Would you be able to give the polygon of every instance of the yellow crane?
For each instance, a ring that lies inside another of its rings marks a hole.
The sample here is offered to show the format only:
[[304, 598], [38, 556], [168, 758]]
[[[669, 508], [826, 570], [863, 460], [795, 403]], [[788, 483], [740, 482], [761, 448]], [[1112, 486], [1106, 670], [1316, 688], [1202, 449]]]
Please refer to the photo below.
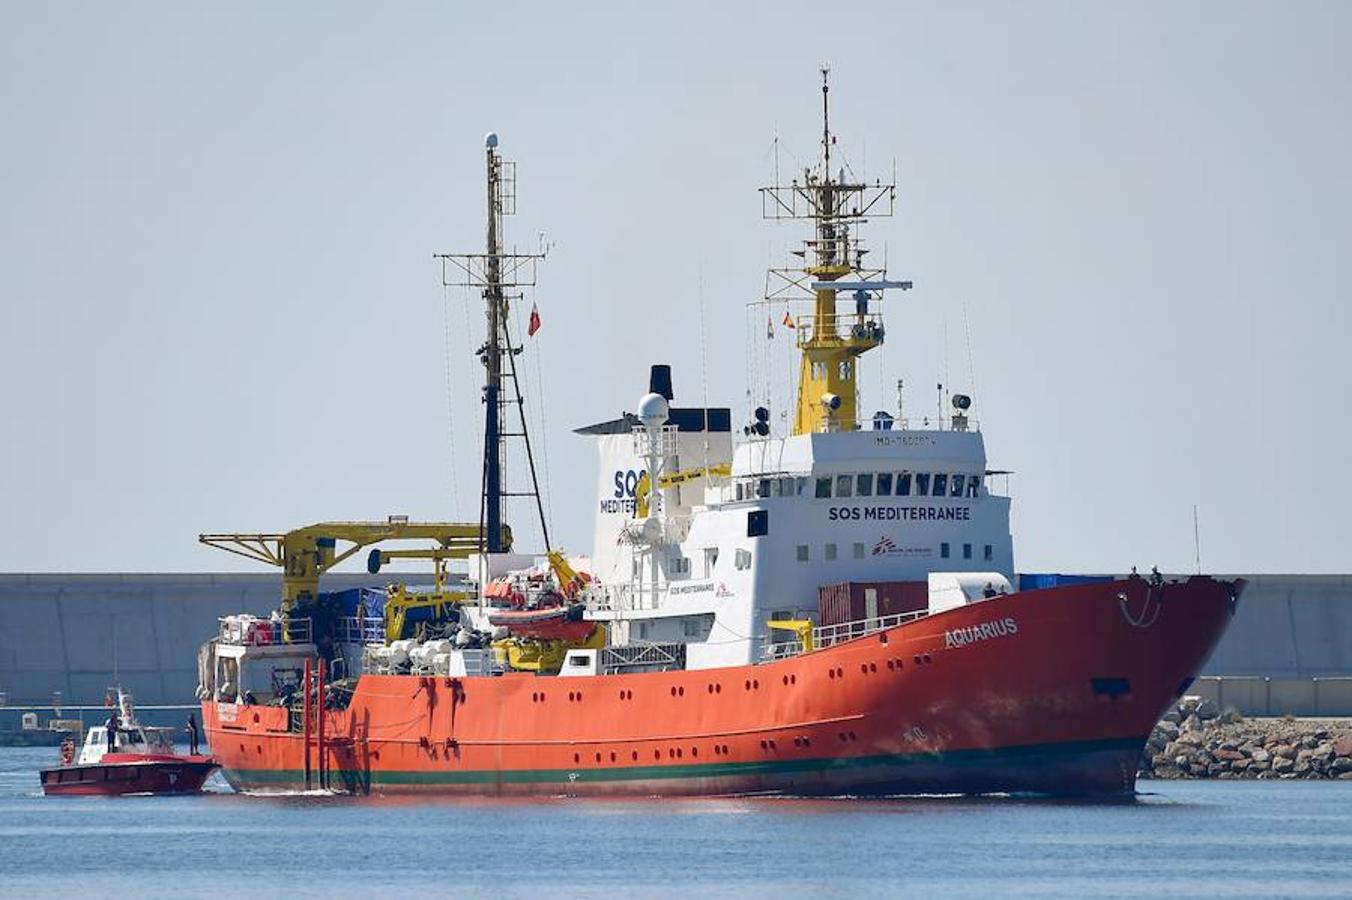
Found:
[[814, 636], [814, 626], [812, 620], [772, 620], [765, 622], [769, 628], [791, 631], [801, 645], [803, 653], [810, 653], [815, 649]]
[[[707, 466], [695, 467], [663, 474], [658, 479], [658, 489], [676, 486], [703, 477], [728, 477], [731, 472], [731, 466], [726, 463]], [[651, 482], [646, 470], [640, 477], [635, 489], [636, 508], [636, 516], [641, 519], [647, 517], [649, 506], [649, 496], [651, 492]]]
[[[379, 551], [379, 561], [400, 557], [417, 557], [441, 560], [466, 557], [479, 551], [484, 543], [478, 524], [431, 522], [409, 522], [406, 517], [391, 517], [386, 521], [323, 522], [294, 529], [285, 533], [223, 533], [198, 535], [202, 544], [283, 569], [282, 615], [289, 618], [294, 608], [312, 605], [317, 594], [320, 576], [365, 547], [386, 541], [403, 540], [433, 540], [438, 546], [428, 550]], [[502, 525], [502, 544], [505, 551], [511, 548], [511, 528]], [[351, 545], [340, 549], [339, 542]]]

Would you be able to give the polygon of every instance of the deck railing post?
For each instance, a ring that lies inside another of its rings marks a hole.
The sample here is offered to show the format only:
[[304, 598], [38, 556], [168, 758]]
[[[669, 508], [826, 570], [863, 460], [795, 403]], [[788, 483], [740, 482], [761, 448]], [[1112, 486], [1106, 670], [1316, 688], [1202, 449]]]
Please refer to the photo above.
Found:
[[311, 785], [310, 742], [311, 730], [311, 660], [307, 657], [303, 663], [302, 698], [303, 703], [302, 714], [302, 737], [304, 781], [304, 788], [308, 791]]

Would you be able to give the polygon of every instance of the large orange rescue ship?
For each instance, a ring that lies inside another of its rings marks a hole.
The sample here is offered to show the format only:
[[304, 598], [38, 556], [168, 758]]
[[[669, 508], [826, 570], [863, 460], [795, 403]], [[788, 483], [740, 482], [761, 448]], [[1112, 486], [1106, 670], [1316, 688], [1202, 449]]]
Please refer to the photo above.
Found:
[[[204, 541], [284, 568], [282, 602], [272, 621], [230, 616], [200, 656], [203, 720], [217, 761], [231, 785], [251, 792], [326, 789], [362, 793], [689, 795], [762, 793], [856, 795], [945, 792], [1130, 793], [1143, 744], [1161, 712], [1187, 689], [1232, 616], [1243, 584], [1209, 578], [1016, 576], [1006, 497], [1000, 494], [966, 395], [952, 395], [950, 416], [916, 421], [882, 410], [860, 423], [857, 362], [884, 339], [883, 292], [911, 288], [867, 264], [858, 231], [866, 219], [892, 212], [896, 187], [833, 170], [825, 70], [821, 158], [792, 183], [762, 189], [767, 217], [812, 222], [800, 269], [772, 271], [761, 309], [779, 311], [801, 359], [792, 422], [776, 435], [766, 406], [754, 408], [735, 443], [728, 408], [675, 407], [669, 368], [657, 365], [636, 413], [578, 430], [597, 439], [601, 457], [595, 550], [590, 558], [569, 558], [551, 547], [525, 423], [508, 312], [540, 256], [502, 250], [502, 216], [514, 210], [513, 171], [487, 140], [489, 227], [486, 253], [442, 257], [444, 267], [483, 291], [487, 315], [483, 491], [479, 523], [324, 522], [282, 534], [203, 535]], [[321, 593], [321, 573], [367, 547], [372, 573], [394, 558], [427, 558], [437, 570], [433, 587]], [[538, 557], [513, 553], [502, 498], [523, 493], [534, 498], [546, 552]], [[509, 439], [517, 439], [530, 490], [503, 489]], [[423, 547], [387, 550], [385, 542], [411, 540]]]

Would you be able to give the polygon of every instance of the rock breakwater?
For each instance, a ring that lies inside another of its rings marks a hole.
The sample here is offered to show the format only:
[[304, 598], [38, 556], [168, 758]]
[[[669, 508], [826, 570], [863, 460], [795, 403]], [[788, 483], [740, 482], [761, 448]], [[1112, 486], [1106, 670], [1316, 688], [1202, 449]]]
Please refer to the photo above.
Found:
[[1152, 732], [1142, 756], [1139, 773], [1142, 778], [1293, 779], [1331, 779], [1352, 780], [1352, 722], [1320, 719], [1268, 718], [1247, 720], [1233, 710], [1218, 710], [1212, 700], [1185, 696], [1176, 707], [1167, 712]]

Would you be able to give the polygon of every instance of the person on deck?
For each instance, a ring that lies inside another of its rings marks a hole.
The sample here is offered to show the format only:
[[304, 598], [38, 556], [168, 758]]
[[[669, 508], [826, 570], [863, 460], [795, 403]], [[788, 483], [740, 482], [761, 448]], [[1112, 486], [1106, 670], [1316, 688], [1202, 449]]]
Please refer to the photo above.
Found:
[[185, 729], [188, 735], [190, 755], [196, 756], [199, 752], [199, 735], [198, 726], [194, 714], [190, 711], [187, 721]]
[[105, 724], [107, 738], [108, 752], [110, 753], [115, 752], [116, 748], [117, 734], [120, 724], [117, 710], [114, 708], [110, 712]]

